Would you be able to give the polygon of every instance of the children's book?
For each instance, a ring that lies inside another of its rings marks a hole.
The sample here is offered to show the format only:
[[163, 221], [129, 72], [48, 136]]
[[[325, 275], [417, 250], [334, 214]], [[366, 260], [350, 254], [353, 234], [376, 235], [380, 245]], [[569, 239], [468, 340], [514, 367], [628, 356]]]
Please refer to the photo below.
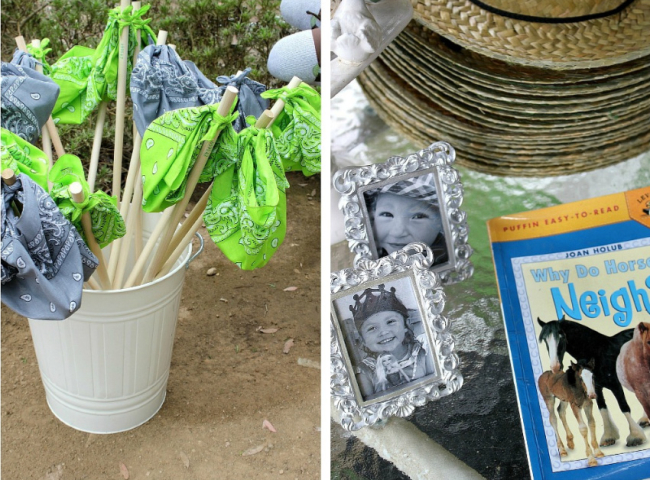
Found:
[[487, 222], [532, 478], [558, 480], [619, 479], [632, 480], [650, 478], [650, 429], [647, 421], [650, 410], [650, 186], [640, 189], [492, 219]]

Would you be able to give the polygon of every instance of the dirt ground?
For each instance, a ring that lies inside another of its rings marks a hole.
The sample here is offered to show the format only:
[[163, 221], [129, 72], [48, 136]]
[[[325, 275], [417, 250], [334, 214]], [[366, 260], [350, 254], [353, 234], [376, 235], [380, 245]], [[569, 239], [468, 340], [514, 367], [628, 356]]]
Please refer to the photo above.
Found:
[[[289, 173], [288, 230], [284, 244], [265, 268], [242, 272], [222, 255], [202, 228], [206, 249], [188, 269], [181, 303], [166, 399], [160, 411], [146, 424], [127, 432], [108, 435], [87, 434], [70, 428], [55, 418], [47, 405], [27, 320], [2, 306], [1, 355], [1, 385], [2, 477], [9, 480], [154, 479], [320, 479], [320, 324], [320, 175], [307, 179], [298, 173]], [[295, 343], [288, 354], [283, 353], [284, 342], [291, 337]], [[279, 329], [275, 334], [259, 333], [259, 327]], [[262, 428], [263, 420], [268, 420], [278, 432]], [[205, 274], [213, 266], [219, 273], [213, 277]], [[257, 447], [263, 447], [257, 454], [241, 455]], [[311, 366], [299, 365], [299, 358], [311, 361]], [[299, 287], [293, 291], [283, 291], [288, 286]]]

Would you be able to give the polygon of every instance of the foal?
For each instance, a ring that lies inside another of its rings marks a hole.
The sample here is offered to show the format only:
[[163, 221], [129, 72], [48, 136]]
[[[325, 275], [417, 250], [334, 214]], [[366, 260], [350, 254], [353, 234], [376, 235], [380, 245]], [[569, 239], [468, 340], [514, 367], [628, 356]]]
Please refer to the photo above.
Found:
[[[546, 371], [538, 378], [538, 387], [549, 412], [550, 421], [556, 434], [557, 445], [561, 456], [566, 456], [567, 452], [558, 432], [557, 421], [554, 410], [555, 398], [560, 400], [558, 411], [565, 429], [567, 438], [567, 445], [571, 450], [573, 447], [573, 436], [566, 421], [566, 407], [570, 406], [578, 422], [580, 432], [584, 439], [586, 447], [586, 454], [589, 466], [596, 466], [598, 461], [593, 457], [603, 457], [604, 455], [599, 447], [595, 432], [595, 421], [592, 413], [593, 401], [597, 397], [594, 390], [593, 371], [595, 362], [593, 358], [588, 362], [581, 360], [576, 364], [572, 362], [570, 368], [565, 372], [561, 371], [557, 373]], [[591, 447], [588, 438], [588, 429], [583, 420], [582, 413], [583, 408], [586, 414], [591, 436]]]

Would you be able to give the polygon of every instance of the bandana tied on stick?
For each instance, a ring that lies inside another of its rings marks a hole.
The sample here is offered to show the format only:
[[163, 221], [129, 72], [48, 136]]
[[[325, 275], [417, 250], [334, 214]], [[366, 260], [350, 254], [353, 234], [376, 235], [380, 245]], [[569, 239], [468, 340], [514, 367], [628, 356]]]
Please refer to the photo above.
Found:
[[47, 155], [42, 151], [22, 138], [6, 129], [2, 128], [1, 131], [0, 152], [1, 166], [2, 170], [9, 169], [13, 170], [16, 174], [22, 173], [29, 177], [38, 185], [43, 189], [47, 191], [48, 162]]
[[280, 89], [270, 90], [261, 94], [264, 98], [283, 100], [285, 104], [284, 108], [271, 127], [282, 162], [285, 171], [294, 171], [301, 170], [306, 177], [321, 172], [321, 131], [320, 98], [318, 92], [303, 82], [295, 88], [284, 87]]
[[220, 175], [224, 173], [227, 169], [233, 166], [239, 160], [238, 141], [238, 134], [231, 123], [224, 126], [217, 141], [199, 178], [199, 183], [204, 183], [211, 182]]
[[22, 66], [18, 64], [3, 62], [1, 66], [2, 83], [1, 92], [1, 126], [32, 143], [36, 142], [55, 105], [59, 92], [59, 86], [49, 78], [35, 70], [36, 62], [29, 54], [22, 52], [15, 52], [13, 61], [32, 66]]
[[133, 70], [130, 81], [130, 89], [134, 107], [134, 120], [139, 133], [142, 137], [149, 125], [157, 118], [170, 111], [182, 108], [196, 107], [204, 104], [199, 97], [200, 86], [194, 70], [189, 67], [172, 48], [166, 45], [148, 45], [138, 56], [137, 64]]
[[156, 119], [146, 131], [142, 141], [141, 154], [141, 168], [143, 187], [143, 210], [150, 212], [159, 212], [176, 203], [184, 197], [187, 180], [189, 173], [197, 159], [204, 141], [212, 140], [218, 131], [229, 125], [237, 117], [236, 113], [223, 117], [217, 113], [218, 104], [171, 111]]
[[109, 20], [101, 40], [96, 49], [80, 46], [75, 46], [60, 58], [52, 67], [51, 77], [62, 89], [52, 115], [56, 124], [81, 124], [102, 100], [116, 99], [119, 62], [119, 47], [120, 33], [123, 27], [130, 26], [129, 35], [128, 72], [132, 67], [132, 60], [136, 42], [136, 31], [141, 30], [143, 40], [145, 44], [147, 35], [155, 39], [155, 35], [148, 25], [149, 21], [141, 18], [149, 9], [151, 5], [147, 5], [134, 12], [131, 5], [123, 10], [118, 7], [109, 11]]
[[[50, 76], [52, 71], [51, 67], [44, 58], [53, 50], [50, 48], [48, 48], [49, 42], [49, 38], [45, 38], [40, 41], [40, 45], [36, 46], [32, 44], [28, 44], [27, 47], [28, 52], [36, 63], [40, 64], [43, 68], [43, 73], [48, 76]], [[24, 56], [24, 52], [17, 50], [14, 56], [14, 60], [19, 52]], [[27, 65], [31, 68], [35, 68], [35, 66]], [[16, 63], [13, 59], [11, 63]]]
[[[125, 223], [117, 208], [116, 199], [101, 191], [91, 193], [88, 184], [85, 180], [84, 171], [80, 159], [74, 155], [66, 154], [57, 161], [50, 172], [49, 178], [52, 183], [51, 196], [57, 204], [62, 214], [83, 234], [83, 230], [80, 219], [85, 211], [90, 213], [93, 234], [99, 246], [103, 248], [115, 240], [124, 236], [126, 232]], [[81, 204], [73, 201], [69, 188], [73, 182], [79, 182], [82, 186], [84, 194], [84, 200]]]
[[250, 270], [264, 266], [270, 259], [282, 242], [286, 233], [286, 199], [285, 190], [289, 187], [275, 144], [272, 133], [268, 130], [250, 126], [239, 133], [237, 161], [229, 165], [225, 162], [217, 166], [217, 171], [221, 172], [215, 179], [208, 203], [203, 218], [211, 238], [228, 258], [242, 269]]
[[269, 105], [269, 101], [260, 95], [266, 91], [266, 86], [247, 77], [252, 68], [247, 68], [243, 71], [236, 75], [228, 76], [220, 76], [216, 79], [218, 83], [223, 84], [217, 90], [217, 97], [216, 101], [219, 102], [228, 86], [233, 86], [239, 90], [236, 111], [240, 114], [233, 124], [235, 131], [239, 132], [247, 127], [246, 121], [247, 117], [252, 116], [259, 118], [263, 111], [267, 109]]
[[[25, 175], [19, 173], [13, 185], [2, 184], [2, 200], [1, 207], [2, 217], [1, 234], [2, 240], [1, 265], [2, 302], [17, 313], [33, 319], [48, 320], [61, 320], [67, 318], [80, 307], [84, 280], [89, 279], [98, 264], [98, 260], [86, 246], [75, 228], [61, 213], [55, 203], [44, 190]], [[12, 203], [22, 204], [22, 212], [19, 217], [12, 207]]]

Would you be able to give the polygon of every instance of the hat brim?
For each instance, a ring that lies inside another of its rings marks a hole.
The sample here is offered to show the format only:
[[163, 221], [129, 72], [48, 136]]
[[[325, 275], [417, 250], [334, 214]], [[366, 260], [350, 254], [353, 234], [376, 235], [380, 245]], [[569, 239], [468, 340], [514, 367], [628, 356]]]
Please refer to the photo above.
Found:
[[650, 28], [650, 0], [638, 0], [616, 15], [579, 22], [553, 24], [532, 22], [508, 18], [486, 11], [467, 0], [412, 0], [415, 20], [455, 43], [483, 55], [512, 63], [562, 70], [601, 67], [630, 61], [650, 54], [650, 43], [647, 36]]
[[462, 116], [459, 110], [450, 110], [429, 98], [423, 89], [408, 72], [394, 71], [380, 60], [370, 65], [359, 78], [359, 82], [372, 107], [385, 122], [419, 146], [429, 145], [432, 139], [444, 140], [453, 145], [457, 152], [457, 163], [484, 172], [494, 174], [531, 176], [573, 173], [607, 166], [632, 157], [646, 151], [650, 138], [650, 119], [647, 115], [647, 108], [637, 112], [630, 111], [630, 118], [618, 118], [597, 128], [592, 126], [582, 131], [566, 131], [560, 123], [555, 131], [542, 131], [535, 135], [525, 128], [516, 128], [504, 126], [500, 128]]

